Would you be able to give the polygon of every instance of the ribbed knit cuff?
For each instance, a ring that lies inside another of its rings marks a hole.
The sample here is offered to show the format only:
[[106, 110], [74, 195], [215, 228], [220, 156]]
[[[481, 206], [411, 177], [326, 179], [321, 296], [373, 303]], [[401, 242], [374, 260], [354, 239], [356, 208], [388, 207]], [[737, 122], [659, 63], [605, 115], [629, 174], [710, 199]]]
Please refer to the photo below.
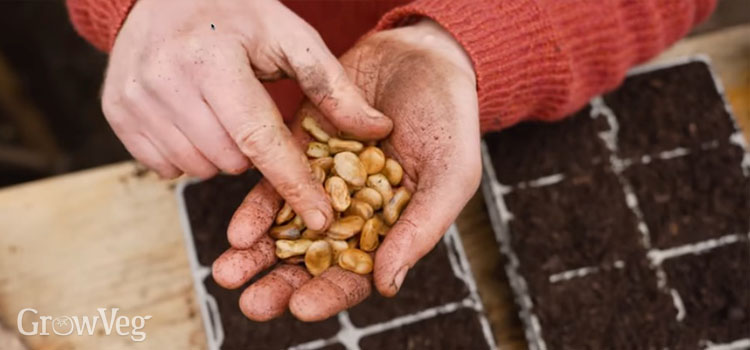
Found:
[[95, 47], [106, 52], [110, 51], [113, 45], [119, 30], [136, 0], [67, 0], [67, 5], [71, 20], [76, 30]]
[[392, 10], [381, 19], [376, 29], [383, 30], [411, 23], [420, 17], [428, 17], [439, 23], [453, 35], [471, 57], [476, 72], [481, 126], [483, 132], [499, 130], [523, 120], [532, 119], [550, 121], [566, 116], [582, 106], [593, 96], [615, 87], [621, 82], [628, 68], [653, 56], [686, 33], [696, 22], [706, 17], [713, 7], [715, 0], [657, 1], [523, 0], [417, 0], [407, 5]]

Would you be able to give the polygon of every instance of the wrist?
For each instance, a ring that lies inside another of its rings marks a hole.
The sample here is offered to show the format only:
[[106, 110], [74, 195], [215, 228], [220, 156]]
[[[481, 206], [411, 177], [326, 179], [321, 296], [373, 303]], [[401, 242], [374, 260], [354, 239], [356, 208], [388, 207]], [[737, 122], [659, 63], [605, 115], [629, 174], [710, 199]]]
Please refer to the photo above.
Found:
[[461, 44], [447, 30], [431, 19], [425, 18], [411, 25], [388, 30], [388, 32], [400, 41], [438, 55], [448, 60], [467, 75], [471, 77], [471, 81], [476, 85], [476, 77], [472, 61], [470, 57]]

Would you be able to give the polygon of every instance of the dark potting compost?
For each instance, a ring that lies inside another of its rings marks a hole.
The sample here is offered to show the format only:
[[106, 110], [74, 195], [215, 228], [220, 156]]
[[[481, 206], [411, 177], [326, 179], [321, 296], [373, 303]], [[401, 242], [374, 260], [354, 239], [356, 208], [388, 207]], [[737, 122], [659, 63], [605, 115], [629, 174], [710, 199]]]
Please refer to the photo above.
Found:
[[738, 129], [706, 62], [694, 59], [668, 66], [643, 68], [631, 74], [620, 88], [593, 101], [579, 112], [558, 124], [525, 123], [485, 137], [483, 188], [495, 231], [508, 262], [506, 267], [526, 329], [531, 349], [675, 349], [750, 348], [750, 156], [742, 134]]

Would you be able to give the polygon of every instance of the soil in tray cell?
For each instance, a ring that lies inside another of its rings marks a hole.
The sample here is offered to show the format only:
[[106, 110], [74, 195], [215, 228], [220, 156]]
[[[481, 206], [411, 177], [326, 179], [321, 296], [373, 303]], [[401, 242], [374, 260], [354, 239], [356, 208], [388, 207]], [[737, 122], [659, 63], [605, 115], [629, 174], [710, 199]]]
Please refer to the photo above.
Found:
[[750, 179], [743, 176], [740, 164], [744, 153], [738, 146], [726, 145], [717, 149], [704, 151], [697, 151], [686, 156], [665, 160], [656, 160], [651, 163], [631, 166], [624, 174], [632, 185], [650, 232], [652, 242], [655, 247], [666, 248], [696, 242], [729, 234], [750, 232]]
[[642, 261], [628, 261], [623, 269], [611, 269], [569, 280], [541, 286], [531, 294], [535, 312], [539, 318], [542, 334], [548, 349], [608, 349], [612, 350], [649, 349], [661, 349], [675, 342], [677, 335], [674, 331], [678, 327], [675, 323], [676, 311], [669, 295], [658, 290], [655, 275]]
[[489, 134], [484, 138], [488, 147], [498, 181], [503, 184], [510, 185], [520, 182], [560, 173], [580, 173], [590, 168], [595, 164], [606, 162], [608, 153], [604, 145], [597, 136], [599, 123], [589, 117], [590, 110], [588, 106], [573, 116], [554, 123], [529, 122], [520, 124], [497, 133]]
[[[664, 266], [670, 286], [679, 293], [685, 308], [685, 318], [682, 323], [686, 333], [696, 334], [701, 340], [707, 340], [713, 343], [728, 343], [739, 339], [750, 338], [750, 245], [746, 240], [722, 247], [698, 255], [691, 254], [664, 261]], [[674, 348], [697, 348], [696, 343], [681, 343]]]
[[478, 319], [478, 313], [471, 309], [460, 309], [451, 313], [440, 315], [411, 324], [392, 329], [384, 332], [370, 335], [361, 339], [359, 345], [362, 350], [403, 349], [411, 350], [434, 349], [468, 349], [477, 350], [490, 349], [483, 334], [481, 324]]
[[238, 302], [244, 287], [236, 290], [227, 290], [219, 286], [210, 277], [204, 282], [208, 292], [216, 299], [225, 336], [224, 343], [221, 350], [268, 349], [276, 350], [319, 339], [327, 339], [337, 334], [340, 328], [337, 317], [333, 317], [320, 322], [304, 322], [296, 320], [289, 312], [278, 318], [267, 322], [255, 322], [246, 318], [239, 309]]
[[362, 303], [349, 310], [349, 316], [355, 326], [362, 327], [376, 323], [383, 322], [393, 318], [417, 312], [449, 303], [461, 301], [468, 296], [468, 289], [464, 282], [455, 275], [450, 264], [447, 244], [439, 243], [431, 252], [422, 259], [409, 271], [401, 289], [395, 297], [391, 298], [382, 297], [377, 291], [373, 291], [372, 295]]
[[589, 174], [568, 178], [556, 184], [540, 187], [515, 190], [504, 197], [513, 218], [509, 223], [512, 246], [519, 258], [522, 274], [532, 274], [538, 272], [547, 275], [584, 267], [610, 264], [642, 249], [639, 242], [641, 236], [637, 229], [636, 220], [626, 204], [623, 191], [616, 177], [611, 171], [600, 168]]
[[229, 246], [226, 233], [228, 225], [234, 212], [239, 206], [244, 198], [258, 181], [262, 178], [259, 172], [251, 171], [239, 176], [229, 176], [223, 175], [217, 176], [207, 181], [189, 185], [184, 189], [184, 198], [195, 245], [197, 250], [198, 259], [201, 265], [211, 266], [214, 260], [220, 256]]
[[679, 147], [693, 147], [705, 142], [716, 140], [726, 141], [734, 129], [722, 99], [715, 87], [708, 68], [703, 62], [695, 62], [645, 74], [629, 77], [621, 87], [605, 97], [605, 102], [614, 112], [619, 122], [620, 127], [618, 135], [620, 155], [624, 158], [670, 150]]

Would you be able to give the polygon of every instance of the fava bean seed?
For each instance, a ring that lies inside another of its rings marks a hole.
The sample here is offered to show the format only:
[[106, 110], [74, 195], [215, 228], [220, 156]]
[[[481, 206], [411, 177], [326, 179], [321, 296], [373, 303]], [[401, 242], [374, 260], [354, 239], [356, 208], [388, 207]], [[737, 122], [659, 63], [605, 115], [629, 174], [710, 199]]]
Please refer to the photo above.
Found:
[[330, 137], [320, 126], [312, 117], [307, 116], [302, 120], [301, 124], [302, 128], [306, 131], [315, 139], [319, 142], [326, 143], [329, 141]]
[[386, 159], [383, 151], [376, 147], [371, 146], [366, 148], [359, 154], [359, 158], [365, 169], [368, 175], [379, 173], [384, 167]]
[[347, 239], [351, 237], [360, 232], [364, 224], [365, 220], [358, 216], [346, 216], [334, 222], [329, 228], [327, 235], [329, 238], [342, 240]]
[[327, 241], [323, 240], [319, 240], [312, 243], [306, 251], [304, 260], [306, 268], [313, 276], [317, 276], [330, 267], [333, 259], [333, 252], [331, 247]]
[[401, 183], [403, 176], [403, 169], [399, 163], [394, 160], [389, 158], [385, 162], [383, 173], [386, 177], [392, 186], [396, 186]]
[[328, 145], [323, 143], [317, 142], [310, 142], [307, 149], [306, 153], [309, 157], [316, 158], [329, 157], [330, 153]]
[[303, 231], [300, 238], [312, 240], [316, 240], [321, 239], [326, 237], [325, 232], [317, 231], [308, 228]]
[[370, 255], [362, 250], [349, 248], [339, 254], [338, 264], [341, 268], [360, 274], [367, 274], [371, 272], [373, 267], [373, 261]]
[[292, 219], [295, 215], [291, 207], [288, 203], [285, 203], [279, 211], [276, 218], [275, 223], [278, 225], [282, 224]]
[[308, 249], [312, 243], [312, 241], [305, 239], [288, 240], [284, 239], [280, 239], [275, 242], [276, 249], [275, 252], [277, 257], [283, 259], [298, 255], [304, 255]]
[[378, 210], [382, 208], [383, 201], [382, 197], [378, 191], [374, 189], [369, 187], [365, 187], [357, 191], [356, 192], [353, 197], [354, 199], [362, 201], [369, 204], [374, 210]]
[[366, 221], [363, 227], [360, 235], [359, 248], [365, 251], [370, 252], [375, 251], [379, 244], [379, 237], [384, 227], [383, 221], [377, 216], [371, 218]]
[[345, 180], [349, 184], [356, 188], [364, 186], [367, 176], [366, 170], [355, 153], [350, 152], [342, 152], [334, 155], [334, 161], [333, 170], [335, 174]]
[[299, 239], [301, 234], [301, 229], [293, 221], [284, 225], [275, 226], [270, 229], [269, 234], [272, 238], [279, 240], [290, 240]]
[[401, 187], [396, 190], [394, 195], [389, 202], [385, 204], [383, 211], [383, 216], [385, 221], [388, 225], [392, 225], [396, 222], [400, 215], [402, 211], [407, 204], [411, 198], [411, 194], [405, 187]]
[[342, 152], [349, 151], [347, 152], [359, 153], [364, 148], [363, 144], [357, 141], [349, 140], [343, 140], [336, 138], [329, 138], [328, 143], [329, 149], [332, 154], [336, 154]]
[[326, 191], [329, 195], [333, 209], [339, 212], [344, 212], [349, 207], [351, 203], [351, 199], [349, 195], [349, 190], [347, 185], [345, 181], [341, 178], [337, 176], [330, 176], [325, 182], [325, 187]]

